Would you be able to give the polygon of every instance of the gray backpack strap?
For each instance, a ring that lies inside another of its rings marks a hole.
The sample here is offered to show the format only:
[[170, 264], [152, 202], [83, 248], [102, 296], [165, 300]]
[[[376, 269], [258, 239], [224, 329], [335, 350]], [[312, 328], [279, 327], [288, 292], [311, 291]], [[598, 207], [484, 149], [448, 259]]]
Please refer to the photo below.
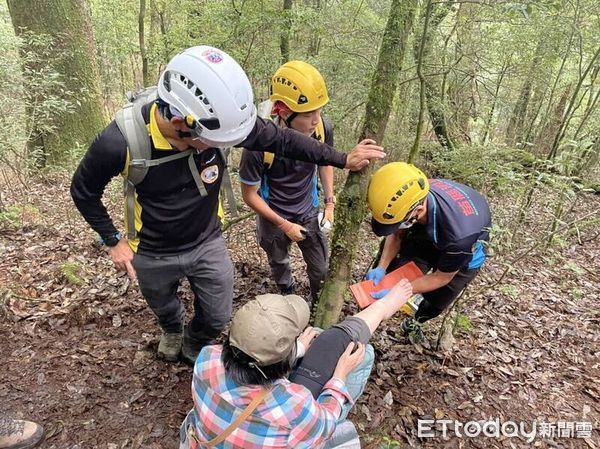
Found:
[[135, 186], [141, 182], [147, 174], [148, 168], [143, 162], [151, 158], [151, 143], [144, 120], [141, 113], [141, 108], [142, 104], [136, 103], [129, 103], [115, 114], [115, 121], [127, 143], [129, 154], [129, 165], [127, 171], [127, 177], [124, 182], [124, 190], [126, 205], [126, 210], [127, 238], [131, 240], [137, 237], [137, 233], [135, 227]]
[[188, 163], [192, 176], [199, 191], [201, 196], [203, 197], [207, 196], [207, 192], [198, 172], [198, 169], [194, 160], [193, 156], [195, 152], [190, 152], [188, 159]]
[[127, 240], [134, 240], [137, 236], [137, 232], [135, 228], [135, 185], [126, 179], [125, 178], [124, 185], [125, 207], [125, 214], [127, 229]]
[[170, 155], [162, 158], [148, 160], [148, 159], [137, 161], [136, 165], [147, 168], [160, 165], [164, 163], [183, 158], [187, 157], [191, 154], [193, 154], [194, 150], [186, 150], [184, 151], [180, 151], [179, 153]]
[[[131, 179], [127, 178], [124, 182], [124, 193], [126, 205], [126, 211], [125, 209], [127, 228], [127, 238], [130, 240], [137, 238], [137, 232], [135, 228], [135, 198], [136, 184], [133, 183]], [[188, 150], [158, 159], [152, 160], [144, 159], [140, 159], [136, 161], [130, 161], [129, 170], [133, 168], [147, 171], [149, 167], [160, 165], [160, 164], [187, 157], [191, 158], [193, 163], [193, 150]], [[203, 185], [201, 182], [202, 191], [204, 191], [204, 195], [207, 195]], [[198, 177], [196, 172], [196, 177]]]
[[117, 112], [115, 116], [115, 121], [119, 129], [126, 140], [129, 151], [129, 163], [126, 178], [124, 182], [124, 192], [126, 204], [126, 210], [127, 238], [131, 240], [137, 237], [135, 226], [135, 187], [143, 181], [148, 172], [149, 167], [160, 165], [164, 163], [183, 158], [188, 156], [188, 164], [194, 180], [201, 196], [207, 196], [206, 190], [198, 172], [193, 156], [195, 150], [188, 150], [157, 159], [152, 159], [152, 143], [142, 113], [142, 107], [150, 101], [156, 98], [156, 90], [148, 89], [137, 97], [132, 96], [133, 101]]
[[139, 184], [147, 174], [148, 168], [140, 162], [146, 160], [151, 160], [151, 141], [141, 111], [143, 104], [139, 103], [130, 103], [117, 112], [115, 116], [116, 123], [127, 142], [129, 150], [130, 160], [128, 172], [128, 179], [135, 185]]

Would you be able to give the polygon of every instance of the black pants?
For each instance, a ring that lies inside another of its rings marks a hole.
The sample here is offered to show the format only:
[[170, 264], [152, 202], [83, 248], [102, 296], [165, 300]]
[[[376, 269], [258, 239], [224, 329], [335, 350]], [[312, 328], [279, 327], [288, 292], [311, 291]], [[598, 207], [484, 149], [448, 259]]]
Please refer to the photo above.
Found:
[[[469, 269], [465, 267], [459, 271], [448, 284], [435, 290], [423, 294], [424, 299], [415, 314], [415, 319], [422, 323], [438, 316], [456, 299], [461, 292], [476, 276], [480, 268], [473, 269]], [[437, 269], [437, 263], [440, 253], [428, 239], [424, 235], [415, 233], [409, 233], [402, 245], [400, 252], [397, 256], [390, 264], [387, 270], [389, 272], [411, 261], [415, 263], [425, 275], [431, 270]]]
[[[308, 232], [304, 240], [297, 242], [306, 264], [311, 294], [311, 301], [316, 304], [322, 284], [326, 277], [328, 266], [328, 252], [327, 239], [319, 228], [317, 215], [319, 210], [315, 209], [305, 216], [292, 221], [305, 227]], [[257, 222], [257, 231], [259, 244], [266, 252], [273, 278], [280, 289], [286, 289], [292, 286], [293, 282], [292, 272], [290, 264], [289, 250], [292, 243], [291, 239], [275, 225], [258, 215]]]
[[310, 390], [314, 398], [318, 398], [325, 384], [331, 379], [340, 357], [344, 352], [350, 342], [359, 342], [365, 344], [369, 341], [371, 334], [367, 325], [362, 319], [354, 317], [348, 317], [341, 323], [335, 325], [324, 331], [315, 339], [298, 365], [288, 377], [291, 382], [303, 385]]

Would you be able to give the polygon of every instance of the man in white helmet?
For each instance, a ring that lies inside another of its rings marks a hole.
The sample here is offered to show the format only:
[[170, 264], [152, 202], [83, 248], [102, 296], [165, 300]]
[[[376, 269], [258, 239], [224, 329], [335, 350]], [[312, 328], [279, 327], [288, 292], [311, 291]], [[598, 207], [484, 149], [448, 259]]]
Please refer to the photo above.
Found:
[[[257, 117], [250, 82], [241, 67], [226, 52], [207, 46], [199, 46], [184, 50], [169, 62], [158, 83], [158, 98], [142, 105], [139, 112], [148, 131], [142, 135], [126, 132], [127, 126], [113, 121], [94, 140], [79, 165], [72, 180], [71, 195], [81, 214], [107, 245], [109, 254], [116, 267], [138, 280], [142, 294], [155, 314], [163, 331], [158, 348], [159, 356], [170, 361], [176, 361], [181, 353], [183, 359], [193, 363], [200, 349], [214, 340], [230, 320], [233, 294], [233, 268], [221, 233], [218, 215], [218, 195], [225, 163], [218, 148], [241, 146], [251, 150], [269, 150], [279, 156], [358, 171], [368, 164], [370, 159], [384, 157], [383, 150], [372, 141], [363, 141], [347, 155], [306, 136]], [[101, 201], [104, 190], [111, 179], [120, 174], [128, 180], [127, 187], [133, 189], [130, 207], [126, 208], [128, 238], [122, 238]], [[188, 279], [194, 294], [194, 318], [184, 327], [184, 308], [177, 296], [177, 287], [184, 276]], [[148, 158], [141, 160], [130, 155], [137, 141], [147, 139], [152, 150]], [[143, 173], [134, 184], [129, 177], [141, 167]]]

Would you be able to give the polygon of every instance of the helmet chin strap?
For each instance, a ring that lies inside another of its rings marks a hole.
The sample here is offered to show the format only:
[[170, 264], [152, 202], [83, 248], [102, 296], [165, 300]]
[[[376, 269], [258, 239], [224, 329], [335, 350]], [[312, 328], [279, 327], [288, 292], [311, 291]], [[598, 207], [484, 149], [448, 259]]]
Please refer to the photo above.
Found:
[[414, 225], [417, 221], [417, 217], [413, 217], [403, 222], [399, 225], [398, 229], [408, 229]]
[[290, 116], [286, 119], [283, 120], [288, 128], [292, 128], [291, 123], [298, 115], [298, 113], [293, 111], [292, 110]]
[[177, 131], [178, 137], [181, 139], [190, 138], [192, 137], [192, 133], [184, 131], [178, 130]]

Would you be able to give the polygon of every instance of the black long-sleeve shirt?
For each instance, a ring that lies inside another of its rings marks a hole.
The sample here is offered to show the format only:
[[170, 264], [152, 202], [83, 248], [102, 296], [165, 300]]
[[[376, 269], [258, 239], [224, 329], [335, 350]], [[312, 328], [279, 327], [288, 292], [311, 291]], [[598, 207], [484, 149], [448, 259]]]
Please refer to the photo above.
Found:
[[[156, 255], [171, 255], [183, 253], [220, 233], [220, 225], [217, 213], [219, 190], [225, 165], [215, 149], [207, 149], [194, 155], [195, 162], [207, 192], [207, 196], [201, 196], [191, 174], [186, 157], [149, 168], [147, 175], [136, 187], [136, 223], [141, 227], [138, 233], [139, 239], [130, 243], [133, 249], [141, 254]], [[117, 230], [101, 200], [106, 186], [112, 178], [124, 172], [127, 158], [127, 145], [114, 120], [98, 135], [85, 154], [72, 179], [71, 194], [77, 208], [93, 229], [102, 237], [114, 235]], [[257, 118], [256, 124], [247, 139], [239, 145], [251, 150], [272, 152], [279, 156], [324, 165], [332, 165], [343, 169], [346, 163], [346, 155], [325, 144], [287, 128], [280, 128], [270, 121]], [[152, 160], [175, 154], [179, 151], [171, 148], [155, 127], [149, 126], [152, 144]], [[148, 104], [141, 110], [147, 124], [151, 123], [152, 104]], [[155, 145], [160, 141], [164, 145]]]

